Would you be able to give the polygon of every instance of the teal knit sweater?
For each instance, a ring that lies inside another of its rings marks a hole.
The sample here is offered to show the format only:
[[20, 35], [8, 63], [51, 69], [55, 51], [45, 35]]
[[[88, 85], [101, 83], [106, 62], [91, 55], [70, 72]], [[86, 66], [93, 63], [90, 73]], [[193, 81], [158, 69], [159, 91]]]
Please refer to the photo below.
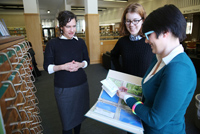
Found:
[[[145, 83], [143, 83], [145, 78], [149, 73], [157, 62], [157, 58], [154, 58], [142, 81], [142, 85], [144, 101], [144, 105], [137, 105], [135, 111], [138, 117], [140, 117], [143, 122], [144, 128], [146, 134], [185, 134], [185, 120], [184, 116], [195, 91], [197, 82], [197, 78], [195, 69], [189, 57], [185, 53], [181, 53], [175, 56], [169, 64], [165, 66], [159, 71], [150, 79]], [[136, 100], [130, 97], [127, 101], [128, 107], [132, 107]]]

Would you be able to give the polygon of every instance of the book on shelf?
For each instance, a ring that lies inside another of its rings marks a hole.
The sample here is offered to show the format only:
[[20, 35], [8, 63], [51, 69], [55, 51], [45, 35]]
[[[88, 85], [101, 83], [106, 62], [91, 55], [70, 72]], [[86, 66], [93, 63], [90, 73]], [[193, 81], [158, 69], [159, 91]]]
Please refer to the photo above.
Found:
[[116, 86], [118, 90], [118, 88], [123, 86], [129, 89], [128, 90], [127, 92], [138, 100], [142, 100], [142, 93], [141, 82], [142, 78], [127, 74], [112, 70], [109, 70], [109, 71], [106, 78], [100, 82], [104, 85], [102, 85], [102, 89], [97, 101], [93, 106], [85, 115], [85, 116], [96, 120], [101, 122], [126, 131], [133, 133], [139, 134], [143, 134], [144, 129], [141, 121], [140, 118], [133, 114], [131, 110], [122, 99], [119, 98], [116, 93]]
[[7, 28], [5, 23], [3, 19], [0, 19], [0, 36], [10, 36], [10, 35]]

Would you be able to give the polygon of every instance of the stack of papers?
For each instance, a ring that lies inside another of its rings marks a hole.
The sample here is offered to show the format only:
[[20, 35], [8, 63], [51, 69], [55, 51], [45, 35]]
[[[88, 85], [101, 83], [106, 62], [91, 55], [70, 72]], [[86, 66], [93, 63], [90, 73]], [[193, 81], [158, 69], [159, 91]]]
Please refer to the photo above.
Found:
[[117, 85], [110, 79], [108, 78], [109, 79], [105, 79], [100, 82], [103, 84], [102, 87], [108, 94], [110, 97], [113, 97], [116, 93], [118, 89]]

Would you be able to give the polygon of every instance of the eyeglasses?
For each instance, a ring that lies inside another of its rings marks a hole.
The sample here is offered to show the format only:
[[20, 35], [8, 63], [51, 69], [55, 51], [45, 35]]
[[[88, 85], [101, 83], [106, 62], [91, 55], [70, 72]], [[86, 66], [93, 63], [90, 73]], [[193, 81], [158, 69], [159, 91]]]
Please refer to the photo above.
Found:
[[129, 20], [125, 20], [125, 24], [130, 25], [131, 23], [137, 25], [142, 19], [142, 18], [138, 20], [131, 20], [133, 21]]
[[150, 33], [151, 34], [155, 31], [148, 31], [150, 32], [146, 32], [145, 35], [147, 40], [149, 40]]

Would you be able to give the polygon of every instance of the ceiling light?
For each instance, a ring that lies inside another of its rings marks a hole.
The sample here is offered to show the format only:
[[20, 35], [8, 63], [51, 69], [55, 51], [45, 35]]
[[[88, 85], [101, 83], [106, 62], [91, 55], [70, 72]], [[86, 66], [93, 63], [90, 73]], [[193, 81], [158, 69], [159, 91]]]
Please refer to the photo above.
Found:
[[50, 12], [50, 10], [47, 10], [48, 15]]

